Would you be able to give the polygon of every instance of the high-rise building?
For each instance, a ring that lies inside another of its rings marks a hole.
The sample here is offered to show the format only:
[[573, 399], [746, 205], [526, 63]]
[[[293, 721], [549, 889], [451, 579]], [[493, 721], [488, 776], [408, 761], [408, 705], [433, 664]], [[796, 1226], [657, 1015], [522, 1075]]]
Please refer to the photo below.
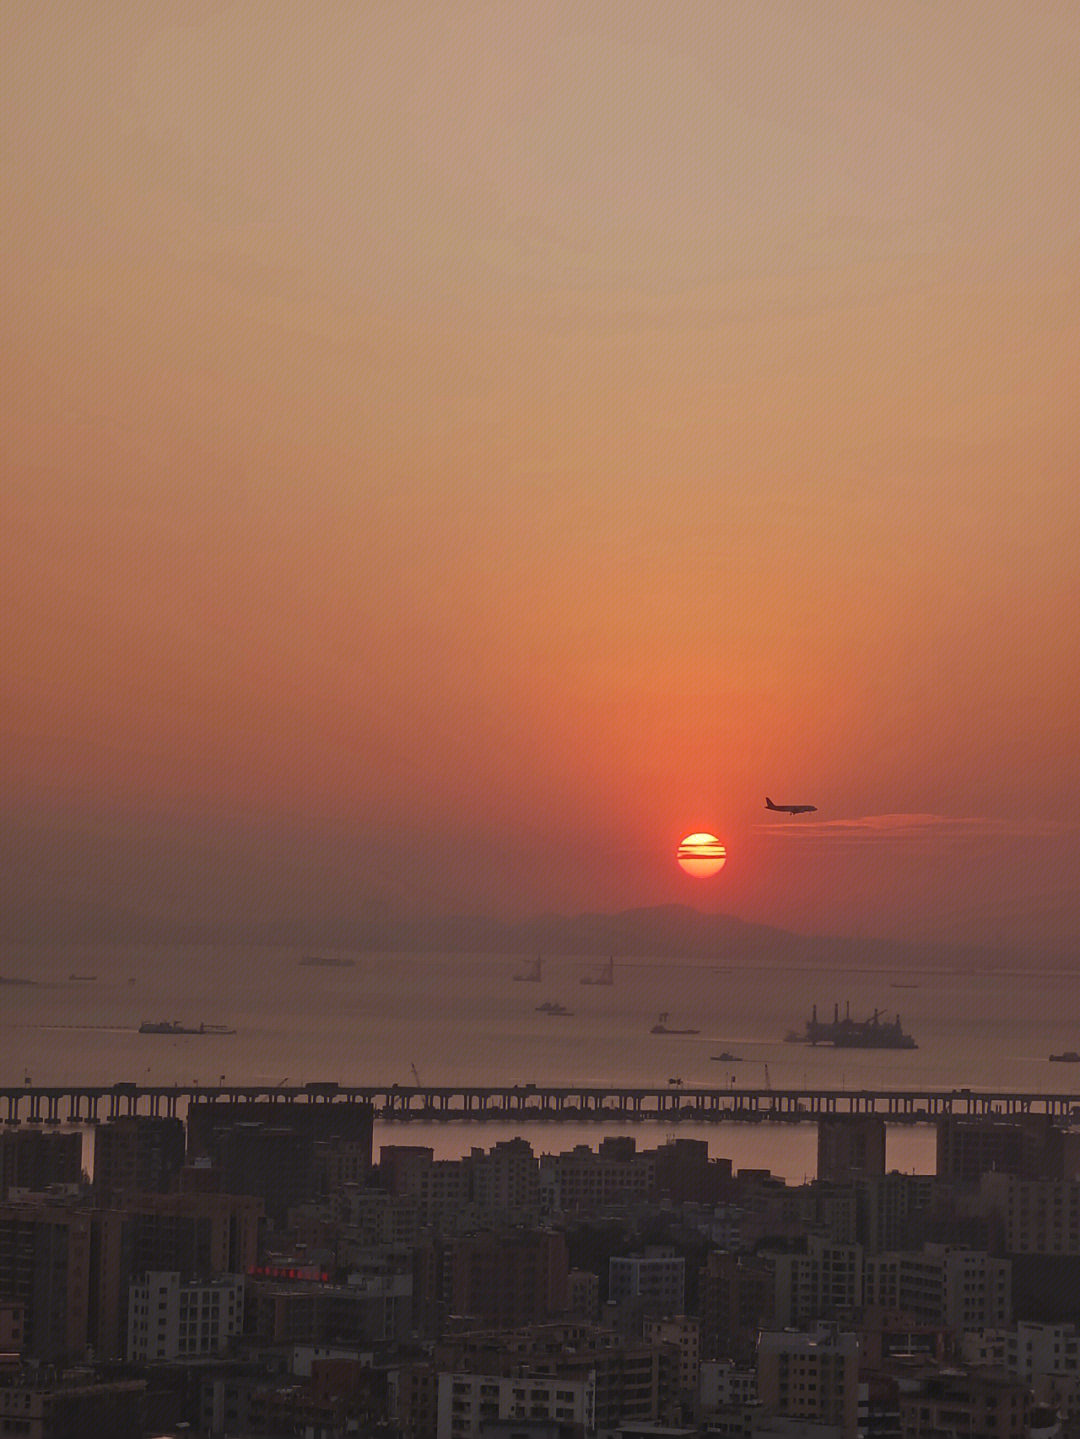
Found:
[[185, 1156], [185, 1134], [181, 1119], [147, 1116], [127, 1115], [110, 1120], [96, 1129], [94, 1135], [94, 1194], [97, 1205], [103, 1208], [114, 1207], [123, 1203], [127, 1196], [137, 1193], [167, 1193], [175, 1190]]
[[482, 1324], [509, 1328], [537, 1322], [565, 1313], [567, 1304], [569, 1261], [564, 1234], [542, 1229], [510, 1229], [454, 1239], [448, 1247], [449, 1300], [452, 1313], [474, 1317]]
[[982, 1174], [991, 1172], [1014, 1175], [1026, 1179], [1061, 1179], [1064, 1173], [1065, 1155], [1064, 1131], [1047, 1115], [990, 1116], [946, 1116], [939, 1119], [937, 1125], [937, 1178], [951, 1184], [976, 1187]]
[[654, 1194], [675, 1204], [685, 1203], [716, 1204], [731, 1181], [732, 1169], [730, 1159], [709, 1160], [708, 1141], [678, 1138], [659, 1146], [652, 1152]]
[[54, 1363], [65, 1363], [84, 1358], [88, 1342], [91, 1259], [91, 1219], [88, 1211], [71, 1207], [41, 1203], [0, 1206], [0, 1297], [21, 1306], [24, 1319], [23, 1351], [27, 1357]]
[[188, 1152], [192, 1158], [202, 1155], [213, 1157], [216, 1149], [215, 1135], [238, 1124], [265, 1125], [274, 1128], [287, 1128], [306, 1135], [313, 1146], [339, 1140], [358, 1142], [366, 1147], [367, 1158], [370, 1165], [373, 1108], [368, 1102], [331, 1099], [235, 1101], [217, 1098], [202, 1098], [190, 1104], [188, 1112]]
[[772, 1266], [760, 1257], [717, 1251], [707, 1254], [699, 1279], [699, 1303], [702, 1326], [702, 1357], [708, 1359], [729, 1359], [747, 1367], [754, 1361], [758, 1331], [775, 1326], [775, 1288]]
[[539, 1172], [538, 1161], [529, 1142], [522, 1137], [496, 1143], [488, 1152], [475, 1148], [471, 1152], [472, 1194], [478, 1213], [485, 1218], [508, 1219], [512, 1220], [537, 1216], [539, 1205]]
[[865, 1302], [877, 1309], [906, 1311], [919, 1325], [938, 1326], [960, 1333], [968, 1329], [1000, 1327], [1012, 1322], [1011, 1261], [978, 1251], [928, 1243], [921, 1250], [884, 1253], [866, 1258]]
[[1080, 1255], [1080, 1181], [1023, 1178], [1011, 1173], [989, 1173], [982, 1176], [979, 1189], [980, 1203], [998, 1220], [1003, 1248], [1011, 1254]]
[[818, 1146], [817, 1176], [819, 1180], [843, 1180], [855, 1175], [885, 1175], [886, 1128], [884, 1118], [874, 1115], [834, 1115], [820, 1119], [817, 1126]]
[[82, 1136], [79, 1130], [68, 1132], [29, 1127], [0, 1130], [0, 1202], [7, 1199], [13, 1189], [40, 1194], [55, 1185], [79, 1185], [82, 1177]]
[[853, 1180], [856, 1208], [856, 1237], [867, 1254], [918, 1247], [922, 1241], [923, 1224], [934, 1198], [937, 1182], [934, 1176], [893, 1172], [885, 1175], [859, 1176]]
[[784, 1251], [765, 1254], [772, 1266], [774, 1278], [774, 1320], [777, 1325], [801, 1327], [819, 1318], [848, 1320], [862, 1303], [864, 1257], [860, 1245], [835, 1243], [821, 1236], [812, 1235], [807, 1238], [805, 1253]]
[[650, 1344], [668, 1346], [674, 1357], [675, 1387], [682, 1402], [687, 1405], [696, 1404], [701, 1369], [700, 1346], [700, 1320], [694, 1316], [680, 1315], [660, 1318], [646, 1318], [644, 1324], [644, 1338]]
[[262, 1201], [268, 1218], [276, 1229], [284, 1226], [289, 1210], [313, 1196], [316, 1188], [313, 1141], [307, 1133], [285, 1126], [235, 1123], [216, 1132], [214, 1161], [222, 1191], [227, 1194], [255, 1196]]
[[264, 1212], [260, 1199], [246, 1195], [192, 1193], [168, 1195], [140, 1195], [132, 1198], [125, 1209], [125, 1253], [128, 1277], [148, 1271], [178, 1271], [184, 1281], [194, 1278], [248, 1272], [258, 1262], [259, 1234]]
[[597, 1150], [583, 1144], [563, 1153], [544, 1156], [541, 1161], [542, 1174], [548, 1185], [553, 1209], [566, 1212], [583, 1211], [594, 1213], [602, 1207], [644, 1201], [655, 1187], [655, 1156], [635, 1153], [635, 1140], [629, 1135], [602, 1140]]

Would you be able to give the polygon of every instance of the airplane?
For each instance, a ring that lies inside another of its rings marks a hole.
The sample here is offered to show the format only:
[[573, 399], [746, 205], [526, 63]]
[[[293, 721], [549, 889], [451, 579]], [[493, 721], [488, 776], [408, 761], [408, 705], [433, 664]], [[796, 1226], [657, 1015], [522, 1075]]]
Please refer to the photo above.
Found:
[[810, 805], [780, 805], [776, 804], [768, 797], [766, 797], [766, 808], [771, 811], [778, 812], [784, 812], [792, 815], [796, 815], [805, 813], [816, 812], [818, 806]]

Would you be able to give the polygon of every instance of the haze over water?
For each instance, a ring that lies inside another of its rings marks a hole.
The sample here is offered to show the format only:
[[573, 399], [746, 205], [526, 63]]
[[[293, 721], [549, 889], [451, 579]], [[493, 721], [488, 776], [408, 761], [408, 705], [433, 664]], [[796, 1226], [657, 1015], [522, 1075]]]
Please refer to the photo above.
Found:
[[[544, 956], [542, 983], [514, 981], [532, 962], [528, 955], [355, 954], [345, 967], [301, 966], [305, 951], [273, 949], [83, 947], [75, 949], [8, 949], [4, 977], [34, 975], [39, 984], [4, 986], [0, 1036], [8, 1083], [30, 1076], [36, 1084], [140, 1082], [260, 1083], [413, 1083], [413, 1065], [424, 1083], [594, 1083], [719, 1086], [731, 1082], [753, 1087], [771, 1086], [960, 1088], [1066, 1092], [1080, 1088], [1080, 1067], [1048, 1063], [1049, 1053], [1080, 1047], [1080, 1017], [1073, 976], [1060, 968], [1033, 973], [776, 969], [766, 978], [759, 969], [644, 958], [617, 960], [613, 986], [581, 984], [597, 962], [575, 957]], [[799, 1180], [816, 1167], [814, 1126], [643, 1124], [628, 1127], [645, 1147], [673, 1133], [708, 1137], [712, 1153]], [[539, 1153], [595, 1142], [614, 1126], [566, 1124], [409, 1124], [378, 1124], [375, 1143], [425, 1143], [447, 1156], [523, 1132]], [[914, 1051], [842, 1051], [783, 1042], [788, 1029], [800, 1029], [814, 1002], [823, 1017], [849, 1000], [855, 1017], [897, 1012], [920, 1046]], [[891, 1128], [889, 1166], [926, 1172], [933, 1164], [932, 1130]], [[236, 1035], [146, 1036], [136, 1032], [141, 1021], [165, 1019], [235, 1026]], [[649, 1031], [662, 1010], [673, 1027], [699, 1028], [701, 1034], [654, 1036]], [[574, 1011], [568, 1016], [548, 1016], [535, 1007], [548, 999]], [[738, 1062], [712, 1059], [726, 1049]]]

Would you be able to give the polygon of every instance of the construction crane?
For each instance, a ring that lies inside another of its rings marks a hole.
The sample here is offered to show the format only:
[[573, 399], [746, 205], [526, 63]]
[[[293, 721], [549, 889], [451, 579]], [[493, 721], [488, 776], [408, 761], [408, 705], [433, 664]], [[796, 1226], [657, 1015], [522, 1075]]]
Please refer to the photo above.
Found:
[[418, 1088], [423, 1088], [422, 1082], [419, 1075], [416, 1067], [414, 1063], [410, 1063], [410, 1067], [415, 1083]]

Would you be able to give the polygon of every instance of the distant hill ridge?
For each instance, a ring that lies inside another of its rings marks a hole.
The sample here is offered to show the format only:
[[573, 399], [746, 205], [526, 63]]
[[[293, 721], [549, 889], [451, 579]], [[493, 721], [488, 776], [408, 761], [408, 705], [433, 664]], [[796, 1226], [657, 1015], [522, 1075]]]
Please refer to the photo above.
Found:
[[721, 913], [703, 912], [684, 905], [666, 905], [610, 913], [588, 912], [571, 915], [548, 913], [515, 922], [478, 915], [363, 921], [351, 926], [340, 922], [307, 926], [286, 922], [263, 924], [245, 933], [247, 943], [280, 946], [314, 943], [343, 949], [391, 952], [577, 956], [585, 958], [638, 957], [707, 960], [720, 964], [786, 963], [798, 967], [846, 968], [895, 966], [924, 969], [944, 965], [966, 968], [990, 967], [1005, 960], [1000, 953], [968, 947], [920, 944], [878, 939], [803, 935]]
[[49, 906], [11, 907], [0, 913], [0, 941], [24, 945], [234, 945], [247, 947], [330, 948], [341, 951], [577, 956], [584, 958], [673, 958], [743, 966], [757, 963], [829, 969], [867, 967], [990, 969], [1010, 962], [1008, 952], [957, 945], [806, 935], [676, 904], [604, 913], [544, 914], [512, 922], [481, 915], [403, 917], [369, 913], [350, 918], [286, 918], [249, 924], [199, 923], [69, 902]]

